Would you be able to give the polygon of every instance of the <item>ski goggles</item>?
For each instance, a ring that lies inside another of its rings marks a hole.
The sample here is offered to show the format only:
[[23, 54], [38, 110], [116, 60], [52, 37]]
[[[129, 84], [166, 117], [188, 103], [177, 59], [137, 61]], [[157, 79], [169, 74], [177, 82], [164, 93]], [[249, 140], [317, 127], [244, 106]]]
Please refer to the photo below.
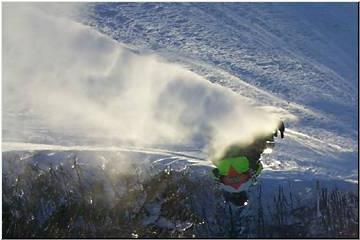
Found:
[[225, 158], [221, 160], [220, 161], [218, 166], [217, 166], [221, 175], [225, 176], [228, 175], [229, 172], [231, 167], [232, 167], [239, 173], [244, 173], [248, 171], [249, 169], [249, 162], [248, 158], [244, 156], [241, 156], [239, 157]]

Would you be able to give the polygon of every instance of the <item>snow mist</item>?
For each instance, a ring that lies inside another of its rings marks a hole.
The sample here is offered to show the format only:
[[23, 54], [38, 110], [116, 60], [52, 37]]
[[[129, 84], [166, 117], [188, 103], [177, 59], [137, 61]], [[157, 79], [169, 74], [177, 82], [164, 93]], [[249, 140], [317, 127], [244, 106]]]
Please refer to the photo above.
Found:
[[[273, 130], [277, 121], [271, 113], [257, 110], [243, 104], [242, 97], [227, 89], [211, 83], [200, 76], [178, 65], [169, 63], [154, 55], [141, 55], [91, 28], [73, 21], [61, 14], [55, 14], [46, 8], [52, 4], [3, 3], [3, 108], [6, 118], [8, 112], [14, 112], [21, 124], [4, 125], [2, 129], [17, 128], [27, 128], [27, 131], [37, 131], [32, 127], [33, 121], [22, 119], [25, 113], [31, 115], [32, 119], [53, 131], [65, 134], [71, 131], [71, 136], [98, 139], [97, 144], [104, 144], [104, 138], [136, 145], [181, 144], [198, 144], [202, 146], [211, 146], [221, 151], [224, 147], [236, 142], [245, 143], [251, 141], [256, 135]], [[62, 4], [67, 11], [73, 11], [80, 6], [72, 7], [68, 4]]]

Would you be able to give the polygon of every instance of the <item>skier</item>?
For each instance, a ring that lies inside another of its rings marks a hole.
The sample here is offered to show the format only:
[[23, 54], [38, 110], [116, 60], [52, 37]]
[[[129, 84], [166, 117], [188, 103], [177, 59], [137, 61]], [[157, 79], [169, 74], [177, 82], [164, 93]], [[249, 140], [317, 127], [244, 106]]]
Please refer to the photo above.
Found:
[[279, 130], [281, 135], [281, 138], [284, 138], [285, 126], [283, 121], [280, 121], [278, 125], [278, 127], [275, 131], [274, 136], [277, 137], [277, 130]]
[[274, 136], [277, 136], [277, 131], [279, 130], [281, 134], [281, 138], [283, 138], [285, 129], [284, 123], [281, 121], [275, 131], [271, 134], [259, 137], [252, 143], [249, 145], [242, 146], [238, 145], [232, 145], [226, 150], [224, 156], [219, 159], [214, 161], [215, 168], [212, 170], [214, 177], [220, 184], [224, 196], [227, 201], [232, 203], [237, 206], [242, 206], [247, 205], [248, 200], [246, 191], [253, 185], [256, 184], [256, 179], [261, 172], [263, 168], [260, 158], [265, 149], [272, 149], [274, 146]]

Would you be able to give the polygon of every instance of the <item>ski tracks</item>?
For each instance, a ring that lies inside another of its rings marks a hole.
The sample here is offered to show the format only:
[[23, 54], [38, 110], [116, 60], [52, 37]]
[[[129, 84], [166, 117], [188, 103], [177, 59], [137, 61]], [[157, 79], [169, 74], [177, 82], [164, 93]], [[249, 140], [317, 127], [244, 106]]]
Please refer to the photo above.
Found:
[[[2, 142], [2, 152], [13, 151], [52, 151], [105, 151], [122, 152], [145, 153], [143, 154], [158, 155], [162, 157], [156, 159], [151, 162], [157, 164], [161, 163], [166, 165], [180, 161], [185, 161], [193, 165], [211, 165], [210, 161], [207, 161], [205, 157], [201, 156], [201, 150], [196, 150], [200, 156], [192, 155], [179, 151], [173, 151], [165, 149], [146, 147], [121, 146], [119, 147], [112, 146], [108, 147], [98, 146], [63, 146], [59, 145], [37, 144], [30, 143], [8, 142]], [[172, 160], [169, 164], [168, 160]], [[192, 152], [196, 152], [193, 149]]]

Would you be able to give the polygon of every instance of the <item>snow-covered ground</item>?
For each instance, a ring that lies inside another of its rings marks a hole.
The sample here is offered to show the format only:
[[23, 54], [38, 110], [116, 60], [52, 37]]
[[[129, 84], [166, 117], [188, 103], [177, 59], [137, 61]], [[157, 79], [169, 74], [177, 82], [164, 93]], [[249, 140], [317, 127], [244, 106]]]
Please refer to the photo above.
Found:
[[[265, 169], [263, 177], [294, 177], [299, 174], [305, 178], [326, 178], [357, 182], [358, 176], [357, 77], [356, 4], [306, 4], [190, 3], [101, 3], [59, 8], [40, 4], [33, 10], [10, 4], [4, 4], [10, 15], [4, 14], [3, 141], [3, 150], [25, 150], [37, 144], [63, 145], [69, 148], [77, 145], [98, 146], [99, 142], [107, 147], [133, 146], [154, 148], [160, 146], [171, 151], [174, 146], [185, 149], [192, 146], [205, 162], [209, 158], [206, 146], [214, 137], [209, 129], [215, 129], [224, 139], [229, 132], [229, 140], [236, 140], [236, 136], [230, 136], [232, 131], [239, 133], [246, 125], [237, 120], [243, 109], [236, 106], [246, 103], [260, 108], [285, 120], [287, 138], [279, 140], [273, 153], [264, 157]], [[117, 98], [122, 89], [126, 89], [129, 93]], [[16, 14], [22, 14], [20, 20], [13, 20]], [[19, 30], [30, 39], [24, 40]], [[28, 25], [20, 23], [32, 18]], [[226, 122], [218, 115], [226, 115]], [[55, 36], [61, 39], [54, 43]]]

